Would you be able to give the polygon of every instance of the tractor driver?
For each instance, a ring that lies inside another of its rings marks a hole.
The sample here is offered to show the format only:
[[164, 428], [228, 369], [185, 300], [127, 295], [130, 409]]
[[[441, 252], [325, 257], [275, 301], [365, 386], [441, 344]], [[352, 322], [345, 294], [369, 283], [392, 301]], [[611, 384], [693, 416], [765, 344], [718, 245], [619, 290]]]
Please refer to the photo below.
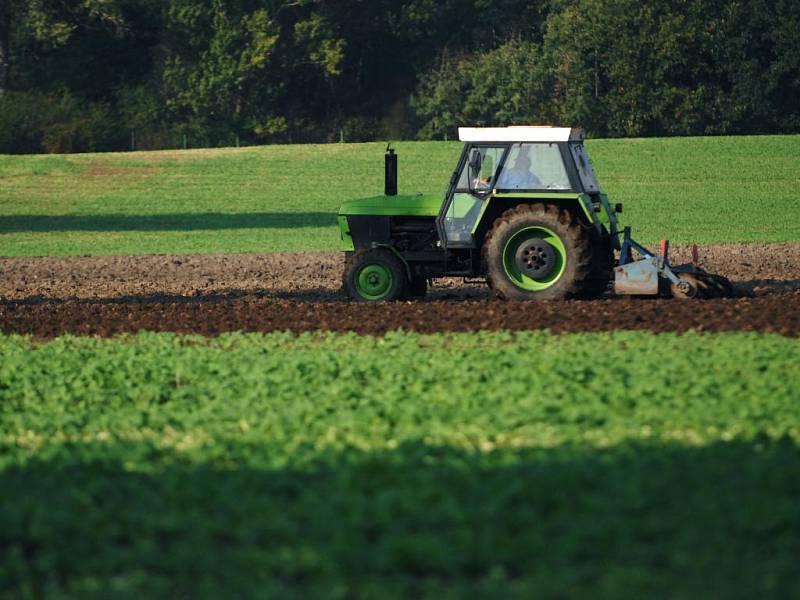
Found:
[[497, 185], [501, 189], [535, 189], [541, 187], [542, 183], [540, 179], [531, 171], [531, 163], [530, 159], [526, 153], [521, 152], [516, 158], [511, 169], [504, 170]]

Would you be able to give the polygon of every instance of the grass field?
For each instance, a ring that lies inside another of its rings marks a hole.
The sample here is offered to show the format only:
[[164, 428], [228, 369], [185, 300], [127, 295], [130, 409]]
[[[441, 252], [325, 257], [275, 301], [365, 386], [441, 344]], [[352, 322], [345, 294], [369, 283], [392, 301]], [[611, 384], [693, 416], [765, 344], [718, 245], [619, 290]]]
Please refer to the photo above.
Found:
[[[346, 198], [382, 194], [383, 143], [277, 146], [255, 148], [53, 156], [0, 156], [0, 256], [258, 252], [339, 249], [334, 214]], [[587, 143], [603, 187], [615, 201], [625, 202], [624, 222], [633, 226], [637, 238], [648, 243], [667, 236], [676, 242], [716, 242], [793, 241], [800, 239], [800, 218], [794, 191], [800, 183], [800, 136], [766, 136], [613, 140], [594, 140]], [[461, 147], [457, 142], [399, 142], [401, 193], [427, 192], [443, 194]]]
[[19, 337], [0, 337], [0, 596], [164, 596], [489, 597], [796, 597], [800, 592], [796, 561], [800, 548], [800, 340], [756, 334], [676, 335], [626, 332], [561, 336], [533, 332], [425, 336], [397, 333], [380, 338], [331, 335], [228, 335], [215, 339], [149, 334], [111, 340], [66, 337], [41, 345]]

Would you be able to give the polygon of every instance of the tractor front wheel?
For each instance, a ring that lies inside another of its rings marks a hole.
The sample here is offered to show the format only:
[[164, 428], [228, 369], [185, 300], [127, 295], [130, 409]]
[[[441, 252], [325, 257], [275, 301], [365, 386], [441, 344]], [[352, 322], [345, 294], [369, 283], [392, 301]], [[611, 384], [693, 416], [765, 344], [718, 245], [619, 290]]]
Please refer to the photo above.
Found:
[[357, 301], [388, 301], [400, 299], [404, 295], [407, 285], [407, 276], [405, 266], [399, 258], [388, 250], [378, 248], [358, 251], [347, 259], [343, 279], [343, 287], [350, 298]]
[[588, 275], [591, 261], [590, 245], [585, 233], [569, 212], [552, 205], [524, 204], [505, 211], [495, 222], [485, 239], [482, 252], [484, 268], [488, 284], [500, 298], [514, 300], [546, 300], [567, 298], [579, 292]]

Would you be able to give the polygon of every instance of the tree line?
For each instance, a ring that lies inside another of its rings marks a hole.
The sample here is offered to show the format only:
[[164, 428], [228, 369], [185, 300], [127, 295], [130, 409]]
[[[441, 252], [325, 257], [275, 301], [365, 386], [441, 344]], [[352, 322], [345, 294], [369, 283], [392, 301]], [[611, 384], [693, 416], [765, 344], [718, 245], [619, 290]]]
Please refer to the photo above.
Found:
[[457, 125], [497, 125], [541, 123], [582, 125], [593, 136], [633, 136], [800, 132], [800, 3], [792, 0], [379, 0], [2, 0], [0, 7], [0, 153], [55, 152], [166, 148], [179, 146], [188, 139], [195, 147], [239, 143], [309, 142], [455, 137]]

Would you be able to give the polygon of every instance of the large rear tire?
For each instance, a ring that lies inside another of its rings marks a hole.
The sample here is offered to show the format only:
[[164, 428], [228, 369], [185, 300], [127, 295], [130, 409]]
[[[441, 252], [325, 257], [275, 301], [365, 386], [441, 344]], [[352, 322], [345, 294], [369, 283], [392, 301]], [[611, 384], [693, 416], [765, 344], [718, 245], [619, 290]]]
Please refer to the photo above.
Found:
[[579, 292], [584, 284], [589, 272], [591, 260], [590, 244], [587, 235], [569, 212], [552, 205], [532, 204], [522, 204], [506, 211], [497, 219], [485, 239], [482, 251], [483, 262], [487, 283], [499, 298], [513, 300], [548, 300], [568, 298]]
[[407, 275], [405, 266], [399, 258], [389, 250], [378, 248], [359, 251], [347, 259], [343, 279], [343, 287], [350, 298], [357, 301], [390, 301], [400, 299], [406, 291], [407, 285]]

